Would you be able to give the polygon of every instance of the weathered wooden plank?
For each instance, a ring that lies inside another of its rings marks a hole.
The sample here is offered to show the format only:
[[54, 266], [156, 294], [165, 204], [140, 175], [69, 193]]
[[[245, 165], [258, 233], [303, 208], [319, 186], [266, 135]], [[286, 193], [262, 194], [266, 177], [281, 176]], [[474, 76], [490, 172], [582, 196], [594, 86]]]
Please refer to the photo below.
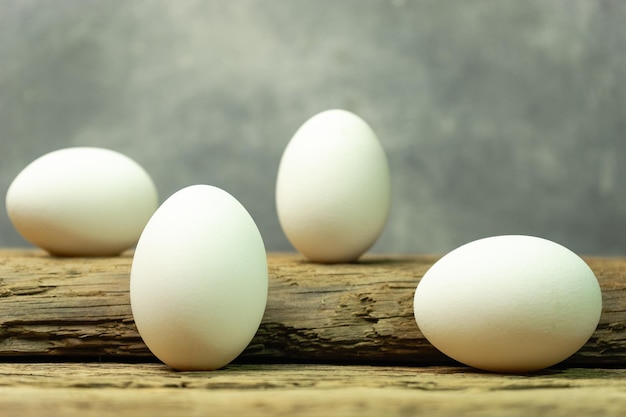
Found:
[[[290, 362], [312, 361], [358, 363], [399, 363], [421, 365], [454, 364], [424, 340], [414, 321], [412, 302], [414, 290], [421, 277], [438, 257], [414, 255], [398, 256], [370, 255], [356, 264], [322, 265], [308, 263], [296, 254], [269, 254], [270, 292], [265, 316], [255, 338], [239, 360], [265, 362], [279, 361]], [[0, 249], [0, 358], [7, 359], [30, 356], [128, 360], [153, 358], [136, 331], [129, 306], [128, 281], [132, 259], [130, 254], [111, 258], [53, 258], [40, 251]], [[569, 366], [623, 366], [626, 362], [626, 258], [586, 258], [598, 277], [603, 291], [604, 307], [600, 325], [588, 343], [565, 364]]]
[[289, 364], [260, 364], [232, 363], [221, 369], [213, 371], [175, 371], [160, 363], [76, 362], [2, 362], [0, 366], [1, 386], [52, 388], [177, 388], [223, 390], [233, 389], [242, 390], [308, 388], [322, 389], [345, 388], [393, 388], [432, 391], [503, 391], [546, 388], [614, 388], [626, 391], [626, 369], [604, 368], [556, 368], [524, 374], [501, 374], [485, 372], [462, 366], [440, 366], [424, 367], [377, 365]]
[[275, 364], [236, 364], [217, 371], [205, 372], [175, 372], [159, 364], [80, 363], [1, 363], [0, 368], [0, 416], [64, 416], [114, 415], [118, 417], [200, 415], [213, 416], [332, 416], [347, 417], [428, 415], [433, 417], [467, 415], [508, 417], [527, 416], [623, 416], [626, 409], [626, 370], [606, 369], [562, 369], [541, 372], [523, 376], [490, 374], [457, 367], [426, 367], [350, 366]]

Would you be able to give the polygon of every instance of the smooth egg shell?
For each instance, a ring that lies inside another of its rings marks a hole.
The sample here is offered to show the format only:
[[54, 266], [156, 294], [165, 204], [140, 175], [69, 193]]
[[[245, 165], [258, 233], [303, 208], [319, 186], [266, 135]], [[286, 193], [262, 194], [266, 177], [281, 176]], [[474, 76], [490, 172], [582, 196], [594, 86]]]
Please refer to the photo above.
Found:
[[76, 147], [58, 150], [39, 157], [22, 170], [10, 185], [6, 195], [6, 209], [12, 223], [18, 232], [29, 242], [55, 255], [68, 256], [107, 256], [116, 255], [135, 245], [146, 223], [158, 205], [158, 198], [156, 188], [151, 178], [141, 166], [123, 154], [108, 149], [88, 147]]
[[479, 369], [500, 372], [528, 372], [552, 366], [566, 359], [580, 349], [592, 335], [599, 321], [602, 307], [601, 291], [594, 273], [582, 259], [570, 250], [556, 243], [537, 237], [518, 235], [506, 235], [481, 239], [462, 246], [445, 255], [430, 268], [418, 284], [414, 299], [415, 319], [424, 336], [440, 351], [458, 361]]
[[322, 112], [312, 117], [297, 130], [283, 153], [278, 172], [276, 190], [276, 204], [280, 223], [287, 238], [295, 248], [310, 260], [323, 263], [353, 262], [373, 245], [383, 230], [389, 213], [391, 194], [389, 169], [385, 153], [376, 135], [369, 125], [358, 116], [347, 111], [335, 109]]
[[267, 299], [268, 281], [267, 259], [263, 241], [255, 223], [243, 206], [230, 194], [216, 187], [205, 185], [194, 185], [183, 189], [174, 194], [159, 207], [146, 226], [136, 247], [131, 270], [130, 295], [132, 313], [140, 335], [152, 353], [169, 366], [179, 370], [210, 370], [223, 367], [239, 355], [251, 341], [262, 319]]

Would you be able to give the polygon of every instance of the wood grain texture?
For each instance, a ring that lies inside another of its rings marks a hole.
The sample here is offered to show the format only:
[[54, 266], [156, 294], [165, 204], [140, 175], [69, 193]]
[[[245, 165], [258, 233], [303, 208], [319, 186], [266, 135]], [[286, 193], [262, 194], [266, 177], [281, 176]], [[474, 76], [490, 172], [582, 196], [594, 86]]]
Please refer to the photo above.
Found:
[[[412, 300], [419, 279], [436, 260], [437, 256], [367, 256], [356, 264], [326, 265], [313, 264], [294, 254], [269, 254], [270, 283], [268, 303], [264, 319], [255, 337], [238, 361], [269, 362], [385, 363], [419, 365], [450, 365], [455, 363], [440, 353], [425, 340], [414, 322]], [[86, 360], [154, 360], [135, 328], [129, 304], [129, 276], [132, 259], [131, 254], [110, 258], [53, 258], [40, 251], [0, 249], [0, 358], [38, 357], [79, 358]], [[626, 359], [626, 258], [586, 258], [599, 279], [603, 293], [604, 310], [598, 328], [587, 344], [566, 362], [566, 366], [624, 366]]]
[[626, 409], [626, 369], [560, 369], [525, 375], [496, 375], [455, 367], [411, 367], [272, 364], [232, 364], [221, 370], [209, 372], [175, 372], [160, 364], [78, 363], [9, 363], [0, 365], [0, 416], [47, 416], [80, 417], [113, 415], [117, 417], [202, 415], [207, 416], [314, 416], [363, 417], [427, 415], [431, 417], [469, 415], [506, 417], [549, 416], [587, 416], [622, 417]]

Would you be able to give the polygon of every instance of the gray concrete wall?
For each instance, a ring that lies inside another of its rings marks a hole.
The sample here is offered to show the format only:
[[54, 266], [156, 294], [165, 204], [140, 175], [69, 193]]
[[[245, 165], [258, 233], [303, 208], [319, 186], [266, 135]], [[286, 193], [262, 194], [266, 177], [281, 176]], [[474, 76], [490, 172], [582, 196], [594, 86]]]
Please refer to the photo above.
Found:
[[[626, 254], [626, 2], [570, 0], [486, 1], [334, 0], [140, 1], [114, 0], [0, 0], [0, 191], [3, 197], [13, 177], [33, 159], [53, 149], [90, 144], [115, 149], [139, 161], [154, 178], [162, 199], [189, 184], [206, 183], [220, 186], [235, 195], [255, 217], [269, 250], [289, 250], [275, 214], [274, 185], [281, 152], [297, 128], [311, 115], [329, 108], [345, 108], [362, 116], [377, 132], [390, 160], [393, 183], [393, 205], [389, 222], [374, 251], [444, 252], [473, 239], [495, 234], [522, 233], [550, 238], [582, 254]], [[0, 246], [27, 245], [14, 231], [3, 208], [0, 212]]]

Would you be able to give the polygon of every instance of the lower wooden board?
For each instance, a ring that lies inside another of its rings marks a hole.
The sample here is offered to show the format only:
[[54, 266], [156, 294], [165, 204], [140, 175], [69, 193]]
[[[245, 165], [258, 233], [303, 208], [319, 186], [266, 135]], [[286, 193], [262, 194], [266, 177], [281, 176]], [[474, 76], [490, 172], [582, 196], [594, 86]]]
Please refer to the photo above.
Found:
[[0, 363], [0, 416], [46, 416], [81, 417], [110, 415], [118, 417], [161, 416], [231, 416], [318, 417], [417, 416], [495, 416], [499, 417], [584, 416], [623, 417], [626, 413], [626, 369], [565, 368], [524, 375], [502, 375], [480, 372], [464, 367], [410, 367], [285, 364], [233, 364], [221, 370], [208, 372], [175, 372], [161, 364], [79, 363]]

